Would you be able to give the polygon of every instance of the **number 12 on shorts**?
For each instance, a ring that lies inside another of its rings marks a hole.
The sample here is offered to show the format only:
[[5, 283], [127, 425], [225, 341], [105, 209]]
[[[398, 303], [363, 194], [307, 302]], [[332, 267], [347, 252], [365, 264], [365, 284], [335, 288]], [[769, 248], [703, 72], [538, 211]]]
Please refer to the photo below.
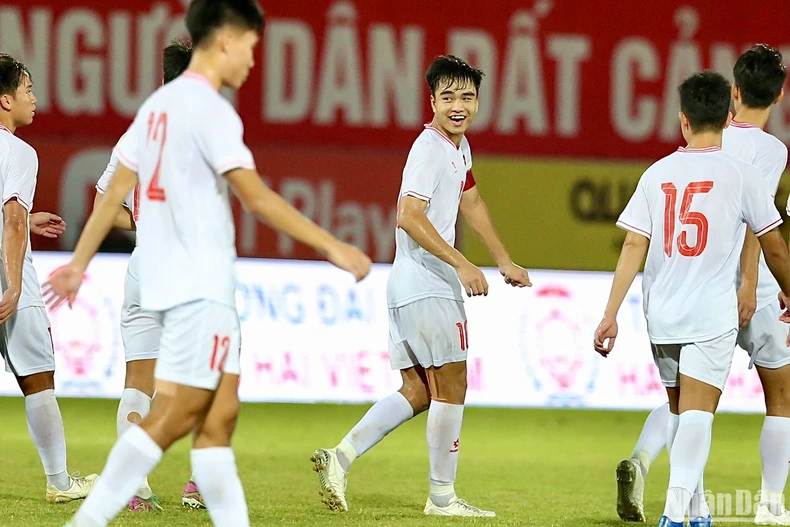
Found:
[[468, 348], [468, 338], [467, 321], [463, 322], [459, 322], [455, 324], [458, 329], [460, 338], [460, 347], [461, 351], [466, 351]]
[[224, 367], [230, 347], [230, 337], [226, 336], [214, 335], [213, 340], [213, 349], [211, 357], [210, 367], [211, 371], [223, 371]]

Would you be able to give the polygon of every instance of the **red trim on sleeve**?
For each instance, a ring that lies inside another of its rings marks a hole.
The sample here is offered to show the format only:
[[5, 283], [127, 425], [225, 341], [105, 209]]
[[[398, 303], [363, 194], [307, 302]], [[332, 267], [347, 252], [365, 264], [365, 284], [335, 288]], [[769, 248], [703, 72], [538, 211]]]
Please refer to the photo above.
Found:
[[644, 230], [634, 226], [622, 221], [617, 221], [617, 225], [621, 226], [636, 233], [646, 236], [649, 240], [651, 238], [651, 234]]
[[466, 178], [463, 190], [464, 192], [469, 190], [475, 186], [476, 185], [476, 181], [471, 170], [469, 170], [466, 174]]
[[26, 210], [30, 211], [30, 205], [23, 200], [18, 193], [14, 193], [9, 196], [9, 197], [5, 199], [3, 203], [5, 204], [6, 203], [12, 199], [16, 199]]
[[780, 218], [769, 225], [755, 232], [755, 236], [759, 236], [763, 234], [764, 234], [772, 229], [782, 223], [782, 219]]
[[118, 157], [121, 162], [128, 168], [136, 172], [138, 170], [138, 166], [135, 164], [130, 162], [130, 161], [118, 148], [117, 153]]
[[101, 186], [97, 184], [96, 183], [95, 188], [99, 193], [103, 194], [107, 191], [101, 187]]
[[430, 202], [430, 197], [424, 195], [414, 191], [409, 190], [402, 193], [402, 196], [409, 195], [413, 196], [425, 201]]

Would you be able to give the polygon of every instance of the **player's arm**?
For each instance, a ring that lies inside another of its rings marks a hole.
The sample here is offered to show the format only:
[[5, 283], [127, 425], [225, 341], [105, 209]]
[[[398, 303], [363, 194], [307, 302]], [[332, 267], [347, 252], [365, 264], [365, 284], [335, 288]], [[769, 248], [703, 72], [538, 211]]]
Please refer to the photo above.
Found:
[[27, 248], [28, 238], [28, 211], [15, 197], [5, 203], [3, 207], [4, 216], [2, 246], [3, 269], [7, 282], [6, 290], [0, 303], [0, 324], [4, 323], [15, 311], [22, 288], [22, 278], [24, 259]]
[[629, 231], [626, 236], [616, 268], [611, 289], [604, 316], [609, 317], [616, 317], [628, 291], [640, 269], [646, 255], [649, 245], [649, 238]]
[[[113, 227], [128, 231], [136, 231], [136, 225], [133, 218], [133, 212], [123, 205], [115, 217], [112, 226]], [[97, 189], [96, 196], [95, 194], [93, 209], [96, 210], [104, 199], [105, 193]]]
[[225, 173], [225, 177], [244, 207], [273, 228], [313, 248], [334, 264], [352, 273], [358, 281], [366, 276], [370, 267], [370, 259], [357, 248], [339, 241], [328, 232], [317, 225], [294, 208], [278, 194], [266, 186], [255, 171], [244, 168], [236, 168]]
[[756, 297], [760, 254], [760, 244], [757, 238], [751, 230], [746, 229], [746, 234], [741, 254], [740, 263], [741, 283], [738, 292], [739, 325], [742, 327], [749, 323], [756, 309], [757, 301]]
[[80, 272], [84, 271], [114, 224], [123, 206], [124, 199], [134, 188], [138, 182], [137, 174], [122, 164], [120, 164], [104, 196], [92, 212], [79, 239], [72, 258], [71, 265]]
[[790, 298], [790, 254], [782, 236], [778, 228], [773, 228], [772, 230], [760, 235], [758, 239], [770, 271], [776, 279], [781, 290], [786, 298]]
[[463, 192], [460, 204], [460, 210], [466, 222], [482, 242], [496, 263], [506, 282], [518, 287], [531, 286], [527, 271], [514, 263], [495, 229], [490, 212], [475, 184]]

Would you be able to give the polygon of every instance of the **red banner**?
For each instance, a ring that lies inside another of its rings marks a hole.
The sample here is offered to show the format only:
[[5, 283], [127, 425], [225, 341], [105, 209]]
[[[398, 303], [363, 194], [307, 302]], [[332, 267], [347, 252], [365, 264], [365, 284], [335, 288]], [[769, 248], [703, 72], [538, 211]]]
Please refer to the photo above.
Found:
[[[308, 217], [341, 239], [358, 246], [378, 262], [391, 262], [394, 255], [395, 207], [404, 158], [394, 153], [354, 152], [332, 149], [291, 147], [287, 148], [258, 147], [253, 150], [259, 170], [267, 184]], [[42, 250], [72, 249], [92, 208], [95, 184], [108, 162], [112, 145], [94, 146], [85, 141], [66, 141], [44, 139], [35, 141], [40, 163], [39, 176], [33, 210], [57, 212], [67, 221], [67, 233], [56, 241], [33, 236], [33, 248]], [[314, 259], [319, 256], [311, 249], [261, 224], [234, 199], [237, 245], [239, 256], [281, 258]], [[133, 237], [125, 239], [116, 232], [111, 241], [116, 248], [132, 250]], [[189, 222], [191, 218], [180, 218], [179, 221]]]
[[[790, 61], [790, 27], [785, 0], [769, 0], [750, 10], [738, 0], [690, 3], [682, 0], [656, 2], [517, 0], [494, 0], [483, 5], [473, 0], [456, 0], [449, 11], [430, 2], [409, 2], [409, 8], [395, 8], [390, 1], [295, 0], [263, 3], [268, 19], [255, 71], [236, 99], [250, 143], [385, 147], [405, 153], [431, 111], [423, 75], [432, 56], [452, 52], [485, 69], [480, 111], [469, 138], [475, 151], [530, 156], [595, 156], [611, 158], [656, 158], [681, 142], [677, 121], [676, 85], [689, 73], [708, 67], [728, 74], [739, 53], [754, 42], [767, 42], [782, 48]], [[150, 2], [138, 0], [83, 0], [78, 3], [35, 0], [0, 5], [0, 48], [26, 62], [33, 73], [40, 108], [35, 122], [24, 135], [77, 135], [113, 141], [124, 131], [140, 103], [159, 84], [161, 47], [173, 37], [183, 34], [183, 12], [188, 0]], [[770, 130], [784, 140], [790, 139], [790, 100], [771, 119]], [[367, 171], [355, 177], [372, 177]]]

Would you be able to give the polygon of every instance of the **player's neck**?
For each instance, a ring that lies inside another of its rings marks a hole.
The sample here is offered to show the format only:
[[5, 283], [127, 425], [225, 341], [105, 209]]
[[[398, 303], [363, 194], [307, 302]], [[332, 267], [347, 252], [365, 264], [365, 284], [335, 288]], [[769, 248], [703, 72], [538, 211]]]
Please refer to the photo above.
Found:
[[219, 66], [219, 61], [217, 56], [209, 51], [203, 51], [195, 50], [187, 71], [189, 71], [206, 78], [215, 89], [219, 91], [223, 84]]
[[771, 108], [758, 109], [745, 107], [739, 107], [734, 118], [736, 122], [748, 124], [755, 126], [761, 129], [764, 129], [770, 116]]
[[689, 138], [687, 148], [690, 149], [702, 149], [714, 147], [722, 148], [722, 132], [702, 132], [702, 133], [694, 134]]
[[455, 144], [456, 148], [460, 148], [460, 145], [463, 138], [463, 134], [451, 134], [446, 130], [441, 127], [435, 119], [431, 121], [430, 126], [446, 136], [449, 140]]
[[4, 113], [0, 115], [0, 125], [8, 130], [13, 134], [15, 134], [16, 126], [11, 117], [10, 114]]

